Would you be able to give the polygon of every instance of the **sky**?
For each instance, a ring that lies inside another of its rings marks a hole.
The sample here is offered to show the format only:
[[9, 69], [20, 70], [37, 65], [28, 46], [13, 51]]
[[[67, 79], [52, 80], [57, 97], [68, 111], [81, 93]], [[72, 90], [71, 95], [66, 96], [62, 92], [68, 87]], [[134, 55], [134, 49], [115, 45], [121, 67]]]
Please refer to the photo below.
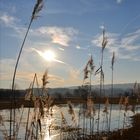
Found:
[[[91, 55], [92, 55], [95, 67], [95, 71], [100, 67], [102, 36], [102, 31], [105, 27], [108, 43], [104, 51], [104, 58], [103, 69], [105, 77], [105, 84], [111, 84], [111, 60], [113, 51], [115, 52], [114, 75], [114, 83], [134, 83], [135, 81], [140, 82], [140, 9], [139, 7], [140, 1], [138, 0], [68, 0], [46, 0], [43, 4], [43, 9], [38, 13], [38, 17], [33, 20], [29, 33], [27, 37], [19, 63], [17, 71], [15, 83], [16, 83], [16, 88], [20, 89], [24, 89], [28, 88], [33, 79], [35, 72], [37, 75], [40, 86], [41, 86], [42, 77], [45, 71], [48, 70], [49, 82], [48, 87], [58, 87], [81, 86], [83, 83], [84, 72], [83, 71]], [[24, 37], [29, 23], [36, 0], [0, 0], [0, 88], [11, 88], [14, 69], [17, 57]], [[51, 62], [44, 58], [45, 52], [49, 50], [53, 52], [55, 56]], [[92, 74], [92, 84], [99, 84], [99, 75]]]

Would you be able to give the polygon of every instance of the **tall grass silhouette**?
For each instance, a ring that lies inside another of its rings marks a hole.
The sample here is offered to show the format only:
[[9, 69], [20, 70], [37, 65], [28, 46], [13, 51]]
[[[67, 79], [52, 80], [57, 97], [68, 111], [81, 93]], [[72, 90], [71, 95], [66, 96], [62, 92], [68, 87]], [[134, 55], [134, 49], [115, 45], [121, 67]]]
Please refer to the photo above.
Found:
[[[13, 75], [12, 84], [12, 88], [11, 103], [10, 118], [10, 135], [9, 133], [10, 137], [10, 140], [12, 139], [11, 134], [12, 136], [12, 129], [13, 131], [13, 137], [15, 137], [14, 130], [15, 132], [15, 123], [14, 125], [15, 121], [15, 109], [12, 108], [15, 108], [16, 105], [15, 100], [15, 94], [14, 89], [16, 74], [18, 65], [21, 55], [24, 45], [30, 29], [32, 23], [34, 19], [36, 19], [38, 17], [38, 13], [42, 10], [43, 6], [43, 0], [37, 0], [37, 1], [32, 12], [32, 14], [27, 30], [25, 34], [25, 36], [21, 45], [20, 49], [16, 62], [14, 71]], [[14, 120], [13, 123], [13, 130], [12, 127], [12, 119]]]
[[101, 105], [100, 104], [101, 98], [103, 91], [104, 76], [103, 67], [103, 60], [104, 56], [103, 58], [104, 52], [104, 50], [108, 42], [107, 38], [105, 34], [105, 29], [103, 29], [102, 36], [103, 34], [102, 41], [102, 45], [101, 56], [100, 67], [96, 70], [95, 75], [100, 74], [100, 87], [99, 100], [99, 104], [98, 109], [99, 107], [98, 112], [98, 119], [97, 128], [97, 132], [99, 132], [99, 129], [100, 125], [99, 127], [100, 121], [100, 109]]
[[[113, 72], [114, 68], [115, 56], [115, 52], [113, 52], [113, 54], [111, 64], [112, 75], [111, 78], [112, 76], [111, 83], [111, 98], [113, 98]], [[111, 104], [110, 110], [109, 121], [109, 132], [110, 130], [111, 124], [112, 110], [112, 102]]]

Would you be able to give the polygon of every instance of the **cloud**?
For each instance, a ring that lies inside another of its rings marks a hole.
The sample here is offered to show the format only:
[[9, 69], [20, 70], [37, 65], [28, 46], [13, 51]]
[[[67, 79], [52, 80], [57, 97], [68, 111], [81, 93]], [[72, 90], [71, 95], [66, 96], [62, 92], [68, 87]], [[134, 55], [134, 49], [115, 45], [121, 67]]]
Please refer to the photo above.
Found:
[[60, 47], [58, 49], [62, 51], [64, 51], [64, 49]]
[[22, 27], [20, 26], [16, 23], [20, 20], [18, 19], [17, 18], [6, 13], [0, 13], [0, 23], [4, 26], [10, 28], [14, 30], [15, 31], [10, 34], [9, 32], [9, 35], [20, 38], [23, 38], [27, 29], [24, 27]]
[[131, 50], [129, 51], [134, 50], [140, 49], [140, 44], [139, 40], [140, 36], [140, 29], [139, 29], [134, 32], [130, 33], [126, 35], [125, 36], [121, 41], [121, 43], [125, 48], [127, 50]]
[[[61, 46], [62, 46], [66, 47], [70, 45], [70, 43], [74, 40], [75, 36], [76, 35], [78, 34], [78, 30], [75, 29], [71, 27], [67, 27], [63, 28], [64, 27], [45, 26], [41, 26], [43, 27], [40, 27], [36, 29], [30, 29], [30, 39], [31, 37], [33, 38], [37, 37], [42, 40], [43, 43], [44, 39], [46, 42], [46, 40], [52, 43], [57, 44]], [[15, 32], [18, 34], [14, 34], [18, 37], [23, 38], [24, 35], [26, 31], [26, 28], [15, 25], [11, 25], [10, 27], [15, 30]]]
[[78, 44], [76, 47], [77, 49], [81, 49], [81, 48]]
[[16, 18], [7, 14], [8, 13], [4, 13], [0, 14], [0, 22], [1, 22], [7, 26], [12, 26], [16, 20]]
[[90, 46], [84, 47], [79, 46], [81, 45], [76, 45], [76, 49], [81, 50], [87, 50], [91, 47]]
[[[138, 61], [140, 60], [140, 56], [136, 53], [140, 50], [140, 40], [139, 42], [140, 34], [140, 29], [139, 29], [134, 32], [128, 33], [123, 36], [119, 35], [121, 34], [113, 33], [106, 33], [106, 35], [108, 38], [108, 43], [106, 47], [107, 51], [112, 54], [113, 51], [115, 51], [116, 57], [119, 59], [124, 59], [134, 61]], [[100, 34], [96, 35], [92, 41], [93, 44], [97, 47], [101, 47], [102, 39], [102, 35], [98, 35]]]
[[47, 27], [43, 26], [45, 27], [41, 27], [37, 29], [36, 28], [36, 32], [38, 32], [42, 35], [46, 35], [45, 34], [49, 35], [53, 43], [56, 43], [63, 46], [69, 46], [70, 41], [72, 40], [74, 35], [78, 34], [78, 31], [71, 27], [64, 27], [66, 28], [61, 27], [57, 27], [55, 26], [51, 27]]
[[[78, 30], [77, 30], [72, 27], [65, 27], [49, 26], [44, 26], [34, 29], [31, 28], [30, 31], [30, 36], [28, 37], [33, 38], [38, 37], [42, 42], [46, 41], [46, 40], [52, 43], [58, 44], [58, 45], [66, 47], [70, 45], [71, 41], [73, 41], [75, 37], [78, 33]], [[16, 33], [12, 32], [11, 36], [14, 36], [19, 38], [23, 38], [27, 29], [26, 27], [23, 27], [18, 24], [17, 23], [18, 19], [12, 16], [7, 14], [8, 13], [4, 13], [0, 14], [0, 22], [5, 26], [9, 27], [15, 31], [15, 32]]]
[[[108, 39], [107, 38], [108, 42], [107, 47], [109, 48], [111, 45], [112, 47], [118, 43], [118, 39], [119, 35], [115, 33], [106, 33], [106, 35]], [[98, 47], [102, 47], [102, 43], [101, 45], [103, 38], [102, 34], [97, 34], [91, 42]]]

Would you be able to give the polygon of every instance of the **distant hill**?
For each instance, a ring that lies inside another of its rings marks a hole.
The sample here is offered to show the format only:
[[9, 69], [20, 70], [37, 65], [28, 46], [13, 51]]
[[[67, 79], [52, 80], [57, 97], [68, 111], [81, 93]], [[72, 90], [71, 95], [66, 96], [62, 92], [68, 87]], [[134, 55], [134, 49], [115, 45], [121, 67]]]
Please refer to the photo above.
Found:
[[[132, 88], [133, 90], [134, 83], [127, 83], [123, 84], [115, 84], [113, 85], [114, 89], [114, 96], [118, 96], [126, 94], [131, 94], [132, 92]], [[76, 90], [80, 87], [78, 86], [71, 86], [73, 87], [58, 88], [49, 88], [48, 92], [53, 95], [56, 94], [61, 94], [65, 96], [65, 94], [75, 94], [75, 90]], [[104, 96], [111, 96], [111, 84], [107, 84], [109, 85], [105, 85], [104, 88], [104, 93], [101, 94]], [[92, 91], [96, 92], [98, 96], [99, 93], [100, 85], [92, 85]]]
[[[55, 96], [62, 96], [66, 97], [71, 96], [80, 96], [79, 86], [71, 86], [73, 87], [57, 88], [49, 88], [48, 91], [49, 94]], [[114, 89], [114, 93], [113, 96], [127, 95], [131, 95], [132, 94], [132, 90], [134, 85], [133, 83], [127, 83], [123, 84], [115, 84], [113, 85]], [[6, 97], [7, 98], [9, 97], [11, 93], [10, 94], [11, 90], [7, 89], [0, 89], [0, 98]], [[104, 93], [103, 91], [102, 96], [111, 96], [111, 85], [109, 84], [104, 86]], [[92, 91], [95, 96], [95, 93], [98, 97], [99, 93], [100, 85], [92, 85]], [[21, 97], [25, 95], [26, 91], [24, 90], [17, 90], [16, 93], [16, 97]], [[37, 90], [39, 89], [34, 89], [34, 94], [39, 96], [40, 93], [41, 95], [41, 89]]]
[[[122, 84], [114, 84], [113, 87], [119, 89], [125, 90], [130, 89], [132, 89], [134, 85], [134, 83], [124, 83]], [[111, 88], [111, 84], [108, 84], [104, 85], [104, 88], [107, 89]], [[100, 88], [100, 85], [92, 85], [92, 89]], [[71, 89], [75, 89], [79, 87], [77, 86], [68, 87]]]

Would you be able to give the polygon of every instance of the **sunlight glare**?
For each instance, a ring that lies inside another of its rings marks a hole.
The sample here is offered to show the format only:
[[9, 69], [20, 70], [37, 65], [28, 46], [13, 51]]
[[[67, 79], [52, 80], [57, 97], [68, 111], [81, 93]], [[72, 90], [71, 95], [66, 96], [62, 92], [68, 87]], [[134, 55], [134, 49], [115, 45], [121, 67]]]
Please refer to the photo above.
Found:
[[47, 50], [43, 52], [37, 49], [33, 48], [31, 49], [36, 52], [43, 58], [47, 61], [50, 62], [54, 61], [55, 62], [61, 63], [62, 64], [66, 64], [66, 63], [60, 60], [56, 59], [56, 56], [54, 52], [55, 51]]
[[55, 59], [55, 53], [53, 51], [49, 50], [45, 51], [43, 54], [43, 58], [48, 61], [54, 61]]
[[51, 140], [51, 137], [48, 135], [46, 135], [44, 139], [45, 140]]

